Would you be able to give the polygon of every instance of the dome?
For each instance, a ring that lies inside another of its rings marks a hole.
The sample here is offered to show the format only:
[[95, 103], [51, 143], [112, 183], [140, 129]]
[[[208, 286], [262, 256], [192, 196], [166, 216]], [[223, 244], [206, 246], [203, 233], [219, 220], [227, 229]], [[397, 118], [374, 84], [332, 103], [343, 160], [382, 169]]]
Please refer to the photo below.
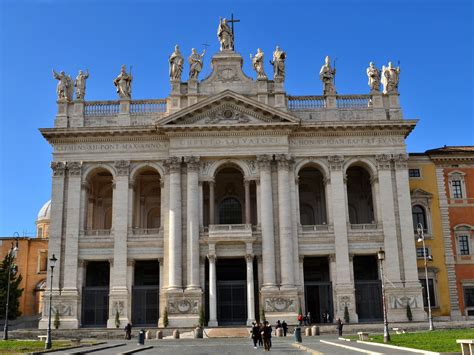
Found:
[[43, 205], [38, 214], [36, 221], [45, 220], [50, 220], [51, 202], [51, 200], [49, 200]]

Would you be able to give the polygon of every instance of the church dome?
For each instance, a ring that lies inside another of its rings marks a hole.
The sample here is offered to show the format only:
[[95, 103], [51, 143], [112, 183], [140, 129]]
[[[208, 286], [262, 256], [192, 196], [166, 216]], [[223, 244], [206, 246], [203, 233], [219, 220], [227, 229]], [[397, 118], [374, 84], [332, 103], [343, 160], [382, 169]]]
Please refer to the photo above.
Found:
[[42, 207], [38, 213], [36, 221], [49, 220], [50, 220], [51, 204], [51, 200], [48, 200]]

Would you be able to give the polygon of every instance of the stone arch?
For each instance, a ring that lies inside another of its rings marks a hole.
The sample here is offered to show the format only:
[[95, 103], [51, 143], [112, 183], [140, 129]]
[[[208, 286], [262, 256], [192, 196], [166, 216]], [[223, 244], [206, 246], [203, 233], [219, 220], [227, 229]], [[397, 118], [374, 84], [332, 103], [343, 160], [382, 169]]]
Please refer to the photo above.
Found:
[[250, 169], [247, 164], [243, 161], [238, 159], [220, 159], [222, 160], [215, 161], [211, 166], [209, 170], [209, 177], [214, 178], [220, 169], [227, 167], [235, 167], [239, 170], [240, 170], [243, 175], [244, 179], [252, 175]]
[[347, 160], [344, 165], [344, 174], [346, 174], [348, 169], [354, 166], [357, 166], [363, 168], [368, 171], [371, 178], [374, 179], [376, 178], [378, 174], [377, 172], [377, 168], [373, 161], [367, 158], [355, 157]]
[[377, 220], [376, 205], [376, 190], [373, 185], [376, 181], [377, 171], [375, 166], [370, 160], [363, 158], [352, 158], [345, 165], [344, 172], [346, 179], [347, 210], [350, 224], [372, 224]]
[[[131, 218], [132, 228], [139, 230], [142, 229], [156, 229], [160, 227], [162, 222], [161, 209], [162, 195], [161, 183], [164, 178], [164, 170], [158, 163], [143, 162], [134, 167], [131, 172], [131, 181], [134, 187], [131, 203], [132, 207]], [[154, 222], [149, 222], [151, 217]], [[150, 210], [154, 211], [150, 216]]]
[[319, 158], [315, 159], [308, 158], [300, 160], [296, 163], [294, 169], [296, 177], [297, 176], [298, 176], [301, 170], [308, 167], [312, 167], [320, 171], [324, 178], [328, 179], [330, 175], [330, 173], [327, 164], [321, 159]]
[[111, 164], [107, 163], [96, 163], [98, 164], [93, 164], [89, 166], [84, 170], [83, 177], [83, 182], [87, 182], [90, 178], [98, 169], [102, 169], [106, 170], [111, 174], [114, 179], [116, 175], [116, 171], [115, 169]]
[[160, 179], [163, 179], [165, 174], [164, 168], [161, 164], [153, 162], [142, 162], [144, 163], [140, 163], [133, 167], [130, 173], [130, 178], [133, 182], [142, 170], [149, 168], [156, 170], [156, 171], [160, 177]]
[[111, 212], [113, 205], [113, 182], [115, 174], [115, 170], [109, 164], [98, 164], [92, 166], [86, 170], [84, 177], [84, 182], [87, 186], [87, 195], [85, 203], [85, 221], [84, 228], [87, 230], [107, 230], [111, 229]]

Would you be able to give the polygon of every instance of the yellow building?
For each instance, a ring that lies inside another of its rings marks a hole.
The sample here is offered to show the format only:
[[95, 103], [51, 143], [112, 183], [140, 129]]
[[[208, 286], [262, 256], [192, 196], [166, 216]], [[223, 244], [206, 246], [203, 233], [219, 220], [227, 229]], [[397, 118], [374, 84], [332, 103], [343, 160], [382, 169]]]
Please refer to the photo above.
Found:
[[[416, 231], [419, 222], [423, 225], [427, 255], [432, 255], [433, 260], [428, 262], [428, 279], [433, 318], [438, 319], [449, 319], [451, 314], [451, 301], [446, 260], [453, 256], [451, 248], [445, 248], [445, 242], [443, 235], [436, 169], [435, 165], [426, 153], [411, 153], [409, 161], [409, 180], [411, 195], [413, 223], [415, 230], [414, 237], [417, 238]], [[424, 288], [423, 295], [425, 307], [427, 307], [426, 283], [423, 252], [423, 246], [421, 242], [416, 241], [417, 259], [419, 278]], [[446, 245], [450, 246], [450, 242]]]

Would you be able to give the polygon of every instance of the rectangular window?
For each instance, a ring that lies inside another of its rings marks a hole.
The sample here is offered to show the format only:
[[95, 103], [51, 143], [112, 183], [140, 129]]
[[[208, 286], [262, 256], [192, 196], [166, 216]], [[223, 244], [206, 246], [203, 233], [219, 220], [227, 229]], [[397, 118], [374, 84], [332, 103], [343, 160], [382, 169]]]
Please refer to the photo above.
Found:
[[462, 255], [468, 255], [470, 254], [469, 245], [469, 236], [465, 235], [463, 235], [458, 237], [459, 249], [459, 254]]
[[464, 287], [464, 301], [465, 307], [474, 307], [474, 286], [469, 286], [471, 287]]
[[453, 180], [452, 182], [452, 186], [453, 198], [463, 198], [462, 192], [461, 181], [459, 180]]
[[[436, 302], [434, 288], [434, 284], [433, 279], [429, 278], [428, 280], [429, 286], [429, 291], [431, 307], [435, 307], [436, 306]], [[426, 279], [424, 278], [419, 280], [422, 285], [423, 289], [422, 294], [423, 292], [423, 299], [424, 307], [428, 307], [428, 302], [426, 288]]]
[[421, 177], [420, 169], [409, 169], [409, 177], [412, 178], [417, 178]]
[[[418, 248], [416, 249], [417, 257], [418, 258], [424, 258], [424, 249], [422, 248]], [[429, 249], [427, 248], [425, 248], [427, 258], [430, 254], [429, 253]]]
[[47, 270], [47, 252], [45, 251], [40, 251], [39, 253], [38, 268], [38, 272], [46, 272]]

